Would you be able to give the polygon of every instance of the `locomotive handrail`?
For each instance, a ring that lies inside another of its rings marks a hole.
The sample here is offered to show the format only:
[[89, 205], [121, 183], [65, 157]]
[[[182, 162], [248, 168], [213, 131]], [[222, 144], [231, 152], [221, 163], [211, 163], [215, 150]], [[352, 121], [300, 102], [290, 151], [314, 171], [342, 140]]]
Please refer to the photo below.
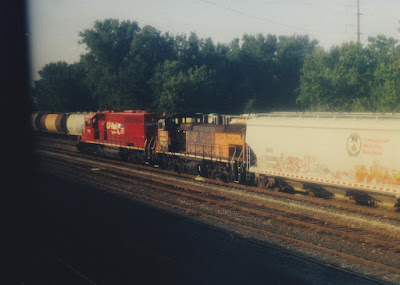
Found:
[[153, 143], [153, 138], [155, 137], [151, 137], [150, 142], [149, 141], [148, 145], [145, 146], [146, 151], [150, 152], [152, 141]]
[[152, 149], [154, 150], [156, 148], [157, 140], [158, 142], [158, 137], [156, 136], [154, 141]]
[[239, 160], [240, 159], [242, 155], [244, 150], [243, 151], [243, 147], [237, 159], [238, 162]]
[[250, 154], [251, 156], [250, 148], [248, 144], [245, 144], [246, 156], [245, 155], [246, 163], [245, 161], [246, 165], [245, 163], [246, 171], [246, 180], [250, 180], [250, 171], [249, 173], [251, 160]]
[[232, 160], [230, 161], [234, 161], [235, 156], [236, 152], [236, 146], [233, 148], [235, 148], [234, 152], [232, 156]]

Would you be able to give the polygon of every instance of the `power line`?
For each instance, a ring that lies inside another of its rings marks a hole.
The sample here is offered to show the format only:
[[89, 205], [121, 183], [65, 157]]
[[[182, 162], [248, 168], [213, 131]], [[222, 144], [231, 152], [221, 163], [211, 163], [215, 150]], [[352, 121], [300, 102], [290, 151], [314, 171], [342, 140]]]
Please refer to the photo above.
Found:
[[247, 17], [256, 19], [264, 21], [273, 24], [281, 26], [288, 28], [305, 31], [308, 32], [320, 33], [329, 34], [344, 34], [342, 33], [328, 32], [324, 32], [319, 30], [309, 29], [291, 25], [275, 21], [262, 17], [248, 13], [229, 7], [220, 4], [207, 0], [198, 0], [200, 1], [214, 6], [219, 7], [224, 9]]

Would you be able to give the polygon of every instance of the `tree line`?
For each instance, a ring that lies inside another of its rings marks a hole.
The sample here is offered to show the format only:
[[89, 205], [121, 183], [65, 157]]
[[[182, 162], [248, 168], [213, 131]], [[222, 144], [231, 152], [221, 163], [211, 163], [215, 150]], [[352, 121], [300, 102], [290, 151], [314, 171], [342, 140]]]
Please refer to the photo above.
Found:
[[318, 46], [318, 40], [312, 40], [306, 35], [281, 36], [269, 35], [243, 35], [242, 39], [234, 39], [228, 44], [214, 43], [211, 38], [201, 39], [195, 33], [175, 35], [163, 33], [151, 26], [140, 27], [137, 22], [108, 19], [95, 22], [94, 26], [79, 33], [80, 43], [86, 46], [86, 53], [81, 56], [78, 62], [71, 64], [64, 62], [49, 63], [39, 71], [40, 79], [34, 82], [32, 93], [37, 111], [62, 112], [97, 110], [149, 109], [165, 112], [239, 113], [300, 110], [321, 111], [373, 111], [392, 112], [400, 110], [400, 50], [396, 40], [382, 36], [370, 39], [366, 48], [356, 43], [347, 43], [333, 47], [328, 51]]

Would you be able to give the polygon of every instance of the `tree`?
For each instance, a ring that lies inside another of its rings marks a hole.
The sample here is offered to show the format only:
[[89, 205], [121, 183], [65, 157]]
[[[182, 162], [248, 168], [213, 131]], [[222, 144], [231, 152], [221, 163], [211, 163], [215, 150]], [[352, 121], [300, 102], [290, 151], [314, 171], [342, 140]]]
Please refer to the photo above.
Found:
[[212, 104], [214, 85], [215, 84], [214, 79], [215, 72], [211, 71], [204, 65], [198, 68], [189, 68], [186, 72], [183, 68], [184, 64], [178, 61], [170, 61], [166, 60], [163, 64], [158, 66], [151, 82], [152, 83], [155, 100], [155, 108], [160, 111], [169, 112], [204, 112], [206, 113], [215, 111]]
[[277, 45], [277, 53], [276, 51], [277, 59], [277, 70], [274, 71], [275, 76], [278, 78], [279, 84], [275, 101], [276, 108], [283, 108], [286, 110], [296, 108], [296, 100], [298, 93], [298, 89], [300, 82], [300, 75], [305, 59], [308, 55], [313, 53], [318, 44], [318, 40], [310, 40], [308, 36], [292, 35], [294, 36], [280, 36]]
[[374, 79], [371, 85], [371, 92], [370, 96], [371, 106], [371, 110], [379, 112], [396, 112], [400, 111], [400, 51], [397, 45], [397, 41], [392, 38], [387, 38], [384, 36], [379, 36], [375, 37], [370, 37], [367, 49], [371, 55], [372, 60], [371, 60], [374, 67]]
[[268, 106], [269, 98], [271, 98], [274, 81], [274, 77], [273, 72], [275, 68], [276, 37], [269, 35], [265, 38], [261, 33], [256, 36], [245, 34], [242, 39], [243, 43], [240, 47], [239, 39], [234, 39], [229, 46], [230, 50], [226, 57], [228, 61], [226, 74], [230, 77], [225, 82], [225, 89], [228, 93], [223, 97], [232, 102], [229, 106], [230, 112], [236, 113], [240, 113], [244, 111], [244, 106], [251, 101], [254, 106], [257, 106], [257, 111], [265, 111]]
[[[137, 22], [107, 19], [102, 21], [96, 21], [93, 27], [80, 32], [80, 43], [86, 45], [87, 52], [81, 56], [79, 65], [83, 68], [82, 80], [100, 109], [140, 109], [159, 108], [163, 110], [188, 110], [208, 112], [239, 113], [246, 111], [266, 112], [265, 111], [293, 108], [300, 80], [300, 71], [306, 57], [315, 49], [317, 42], [311, 40], [306, 36], [278, 37], [274, 35], [243, 35], [242, 40], [234, 39], [228, 44], [214, 44], [211, 38], [201, 39], [193, 32], [188, 36], [183, 34], [173, 37], [167, 33], [163, 34], [152, 26], [139, 27]], [[307, 76], [303, 77], [304, 85], [302, 90], [306, 91]], [[298, 102], [306, 100], [303, 93]], [[54, 105], [60, 105], [55, 98]], [[304, 70], [304, 75], [308, 73]]]
[[40, 79], [34, 82], [34, 87], [32, 91], [34, 97], [39, 111], [56, 112], [62, 112], [85, 111], [92, 110], [95, 106], [88, 89], [86, 87], [83, 82], [85, 77], [85, 69], [79, 64], [69, 64], [59, 61], [61, 62], [51, 63], [46, 65], [39, 71]]
[[296, 91], [299, 85], [301, 68], [307, 55], [313, 52], [317, 44], [317, 41], [312, 41], [306, 36], [277, 37], [273, 35], [268, 35], [265, 37], [261, 34], [255, 35], [244, 34], [241, 47], [238, 38], [231, 42], [230, 46], [230, 52], [226, 55], [229, 65], [227, 73], [230, 77], [230, 80], [226, 80], [226, 84], [225, 88], [235, 104], [232, 109], [237, 113], [243, 112], [245, 107], [246, 110], [254, 110], [258, 112], [264, 112], [272, 110], [295, 108], [297, 92]]
[[195, 32], [191, 32], [189, 38], [186, 37], [186, 35], [179, 35], [175, 37], [175, 41], [174, 50], [177, 57], [176, 59], [181, 61], [184, 65], [185, 69], [192, 67], [193, 68], [202, 64], [202, 60], [200, 52], [200, 46], [201, 42]]
[[152, 104], [151, 89], [148, 82], [153, 76], [155, 67], [166, 60], [174, 57], [173, 50], [174, 43], [172, 37], [168, 33], [163, 35], [161, 32], [150, 26], [140, 28], [137, 22], [124, 21], [120, 22], [114, 19], [108, 19], [103, 21], [96, 21], [94, 28], [86, 30], [80, 33], [82, 39], [81, 43], [86, 44], [88, 53], [82, 56], [81, 60], [87, 68], [88, 76], [86, 82], [98, 102], [101, 109], [109, 108], [112, 109], [125, 109], [129, 108], [142, 109], [149, 108]]
[[329, 52], [319, 48], [311, 55], [307, 57], [302, 70], [300, 85], [300, 93], [296, 101], [306, 110], [331, 111], [368, 111], [389, 112], [400, 111], [400, 51], [396, 40], [383, 36], [369, 37], [369, 44], [364, 48], [358, 43], [346, 43], [339, 47], [333, 47]]
[[398, 54], [395, 59], [391, 62], [387, 64], [380, 63], [377, 68], [374, 74], [375, 77], [374, 84], [371, 96], [371, 104], [373, 107], [373, 111], [380, 112], [400, 112], [400, 55]]
[[356, 107], [362, 109], [367, 108], [368, 104], [370, 89], [369, 83], [372, 79], [372, 74], [370, 66], [370, 59], [365, 51], [359, 43], [346, 43], [339, 47], [333, 47], [328, 53], [322, 49], [318, 49], [306, 58], [302, 71], [300, 83], [300, 92], [297, 101], [302, 107], [308, 110], [319, 111], [354, 111]]
[[[103, 21], [96, 21], [92, 29], [87, 29], [79, 33], [81, 39], [80, 43], [86, 45], [88, 52], [81, 57], [81, 63], [86, 67], [87, 76], [85, 83], [91, 91], [94, 98], [98, 103], [100, 109], [111, 108], [109, 109], [121, 108], [134, 105], [134, 98], [130, 98], [133, 94], [130, 80], [126, 81], [120, 77], [121, 73], [130, 69], [126, 66], [129, 65], [128, 58], [130, 53], [132, 41], [140, 31], [140, 29], [137, 22], [124, 21], [120, 23], [117, 19], [107, 19]], [[127, 102], [128, 98], [132, 100]]]
[[162, 36], [161, 32], [150, 26], [145, 26], [132, 42], [131, 49], [128, 59], [129, 67], [129, 71], [125, 70], [124, 71], [122, 76], [130, 76], [126, 79], [131, 80], [133, 88], [132, 91], [135, 97], [136, 107], [144, 109], [149, 108], [153, 105], [153, 99], [150, 83], [149, 83], [154, 74], [156, 66], [175, 57], [173, 48], [174, 46], [173, 38], [168, 33], [163, 35]]

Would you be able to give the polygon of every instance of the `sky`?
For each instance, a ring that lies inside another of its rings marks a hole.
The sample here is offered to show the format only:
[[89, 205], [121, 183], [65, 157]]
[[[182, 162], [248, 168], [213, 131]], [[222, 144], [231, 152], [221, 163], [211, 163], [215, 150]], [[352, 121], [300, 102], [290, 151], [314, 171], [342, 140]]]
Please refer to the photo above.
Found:
[[[241, 39], [245, 33], [255, 35], [259, 33], [278, 35], [309, 35], [310, 39], [317, 39], [322, 47], [328, 49], [334, 45], [339, 45], [344, 42], [357, 41], [357, 0], [209, 0], [47, 0], [27, 0], [28, 41], [30, 50], [32, 80], [39, 79], [38, 71], [45, 65], [51, 62], [64, 61], [71, 63], [78, 61], [81, 54], [85, 53], [85, 46], [79, 43], [79, 32], [93, 27], [95, 21], [110, 18], [135, 21], [141, 26], [150, 25], [164, 33], [168, 32], [173, 35], [195, 33], [201, 38], [211, 37], [215, 43], [229, 43], [235, 38]], [[365, 45], [369, 36], [384, 35], [400, 40], [400, 0], [360, 0], [360, 20], [361, 42]]]

